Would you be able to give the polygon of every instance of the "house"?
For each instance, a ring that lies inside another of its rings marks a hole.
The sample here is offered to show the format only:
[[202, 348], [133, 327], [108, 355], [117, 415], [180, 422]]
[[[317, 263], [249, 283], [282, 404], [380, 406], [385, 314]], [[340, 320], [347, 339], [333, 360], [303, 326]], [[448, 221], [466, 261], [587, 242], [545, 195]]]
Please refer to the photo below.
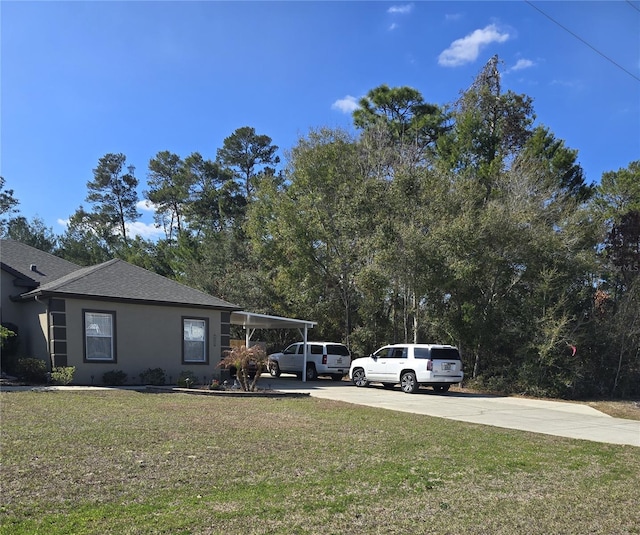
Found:
[[193, 372], [202, 382], [220, 376], [219, 362], [230, 343], [231, 314], [240, 311], [240, 307], [118, 259], [87, 267], [82, 267], [14, 240], [0, 240], [1, 296], [0, 319], [3, 325], [11, 324], [17, 327], [20, 356], [44, 359], [49, 367], [75, 366], [74, 384], [102, 384], [105, 371], [125, 371], [130, 383], [139, 383], [141, 374], [150, 368], [162, 368], [168, 381], [175, 383], [182, 372]]

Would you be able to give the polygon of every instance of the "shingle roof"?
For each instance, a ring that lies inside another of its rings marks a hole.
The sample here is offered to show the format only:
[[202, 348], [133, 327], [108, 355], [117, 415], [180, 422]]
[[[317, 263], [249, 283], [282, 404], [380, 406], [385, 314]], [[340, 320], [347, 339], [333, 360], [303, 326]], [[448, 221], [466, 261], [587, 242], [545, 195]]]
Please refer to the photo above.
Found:
[[33, 288], [39, 285], [59, 278], [79, 269], [78, 265], [27, 245], [10, 239], [2, 239], [0, 243], [0, 266], [20, 279], [25, 286]]
[[[242, 309], [240, 307], [147, 270], [118, 259], [111, 260], [98, 265], [83, 268], [54, 256], [10, 240], [1, 240], [2, 266], [17, 276], [28, 276], [35, 273], [30, 270], [28, 261], [25, 265], [24, 259], [34, 259], [42, 265], [38, 267], [38, 272], [43, 271], [44, 275], [32, 281], [41, 283], [38, 287], [23, 294], [22, 298], [27, 299], [36, 296], [51, 296], [104, 299], [142, 303], [199, 307], [221, 309], [232, 311]], [[13, 265], [15, 260], [17, 267]]]

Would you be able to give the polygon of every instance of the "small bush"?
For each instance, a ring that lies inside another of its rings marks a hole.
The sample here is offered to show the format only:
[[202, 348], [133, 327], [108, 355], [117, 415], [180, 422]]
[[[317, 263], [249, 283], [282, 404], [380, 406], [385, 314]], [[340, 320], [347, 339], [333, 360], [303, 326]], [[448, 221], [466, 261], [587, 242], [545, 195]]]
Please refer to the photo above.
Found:
[[10, 374], [17, 374], [18, 350], [19, 346], [18, 327], [11, 323], [3, 323], [0, 327], [0, 345], [2, 356], [2, 370]]
[[73, 376], [75, 372], [75, 367], [71, 366], [69, 367], [54, 367], [51, 373], [51, 379], [54, 384], [61, 385], [69, 385], [73, 380]]
[[224, 352], [224, 357], [217, 366], [236, 370], [236, 377], [243, 391], [257, 391], [257, 386], [256, 384], [262, 372], [266, 369], [267, 359], [266, 353], [260, 346], [256, 346], [249, 348], [245, 346], [240, 346]]
[[109, 386], [121, 386], [127, 383], [127, 375], [124, 371], [120, 370], [111, 370], [103, 374], [103, 384]]
[[28, 382], [39, 383], [47, 383], [47, 366], [44, 360], [33, 358], [22, 358], [18, 360], [16, 373], [23, 379]]
[[177, 386], [184, 388], [188, 388], [193, 385], [199, 384], [197, 377], [195, 373], [191, 371], [182, 371], [180, 375], [177, 380]]
[[164, 385], [166, 382], [165, 373], [162, 368], [149, 368], [140, 375], [142, 384], [147, 384], [157, 386]]

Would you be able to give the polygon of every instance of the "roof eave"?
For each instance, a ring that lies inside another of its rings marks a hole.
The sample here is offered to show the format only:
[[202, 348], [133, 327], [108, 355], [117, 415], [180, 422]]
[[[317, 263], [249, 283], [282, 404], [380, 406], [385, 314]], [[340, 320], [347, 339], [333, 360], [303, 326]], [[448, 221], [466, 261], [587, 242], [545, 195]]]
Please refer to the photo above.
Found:
[[17, 301], [25, 301], [52, 298], [58, 298], [112, 302], [131, 304], [187, 308], [193, 308], [215, 310], [219, 310], [233, 312], [242, 310], [242, 308], [233, 304], [225, 305], [209, 305], [201, 303], [189, 303], [170, 301], [135, 299], [120, 297], [81, 294], [65, 292], [58, 292], [53, 290], [43, 291], [37, 289], [14, 298]]

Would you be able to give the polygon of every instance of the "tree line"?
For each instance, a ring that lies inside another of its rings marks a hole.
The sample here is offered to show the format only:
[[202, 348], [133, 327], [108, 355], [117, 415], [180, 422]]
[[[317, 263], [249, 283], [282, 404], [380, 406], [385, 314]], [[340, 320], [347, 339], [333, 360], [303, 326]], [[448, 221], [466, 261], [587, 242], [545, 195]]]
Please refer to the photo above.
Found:
[[[459, 346], [470, 383], [492, 391], [572, 398], [599, 396], [631, 397], [640, 395], [640, 160], [603, 174], [599, 185], [588, 185], [574, 151], [543, 125], [536, 125], [532, 98], [501, 89], [498, 57], [492, 58], [456, 100], [443, 106], [426, 102], [414, 88], [379, 86], [362, 98], [353, 114], [355, 134], [340, 129], [316, 128], [303, 135], [281, 163], [272, 139], [243, 126], [226, 138], [212, 161], [197, 153], [183, 157], [164, 150], [149, 161], [144, 197], [154, 206], [156, 222], [165, 236], [151, 241], [129, 234], [129, 225], [138, 220], [139, 182], [123, 154], [108, 154], [100, 159], [87, 186], [87, 208], [78, 207], [63, 235], [57, 236], [39, 220], [28, 221], [16, 213], [18, 201], [0, 184], [1, 233], [85, 266], [118, 257], [257, 312], [317, 320], [314, 337], [345, 342], [355, 354], [368, 354], [381, 345], [396, 342], [441, 342]], [[270, 344], [284, 343], [281, 333], [264, 333]]]

